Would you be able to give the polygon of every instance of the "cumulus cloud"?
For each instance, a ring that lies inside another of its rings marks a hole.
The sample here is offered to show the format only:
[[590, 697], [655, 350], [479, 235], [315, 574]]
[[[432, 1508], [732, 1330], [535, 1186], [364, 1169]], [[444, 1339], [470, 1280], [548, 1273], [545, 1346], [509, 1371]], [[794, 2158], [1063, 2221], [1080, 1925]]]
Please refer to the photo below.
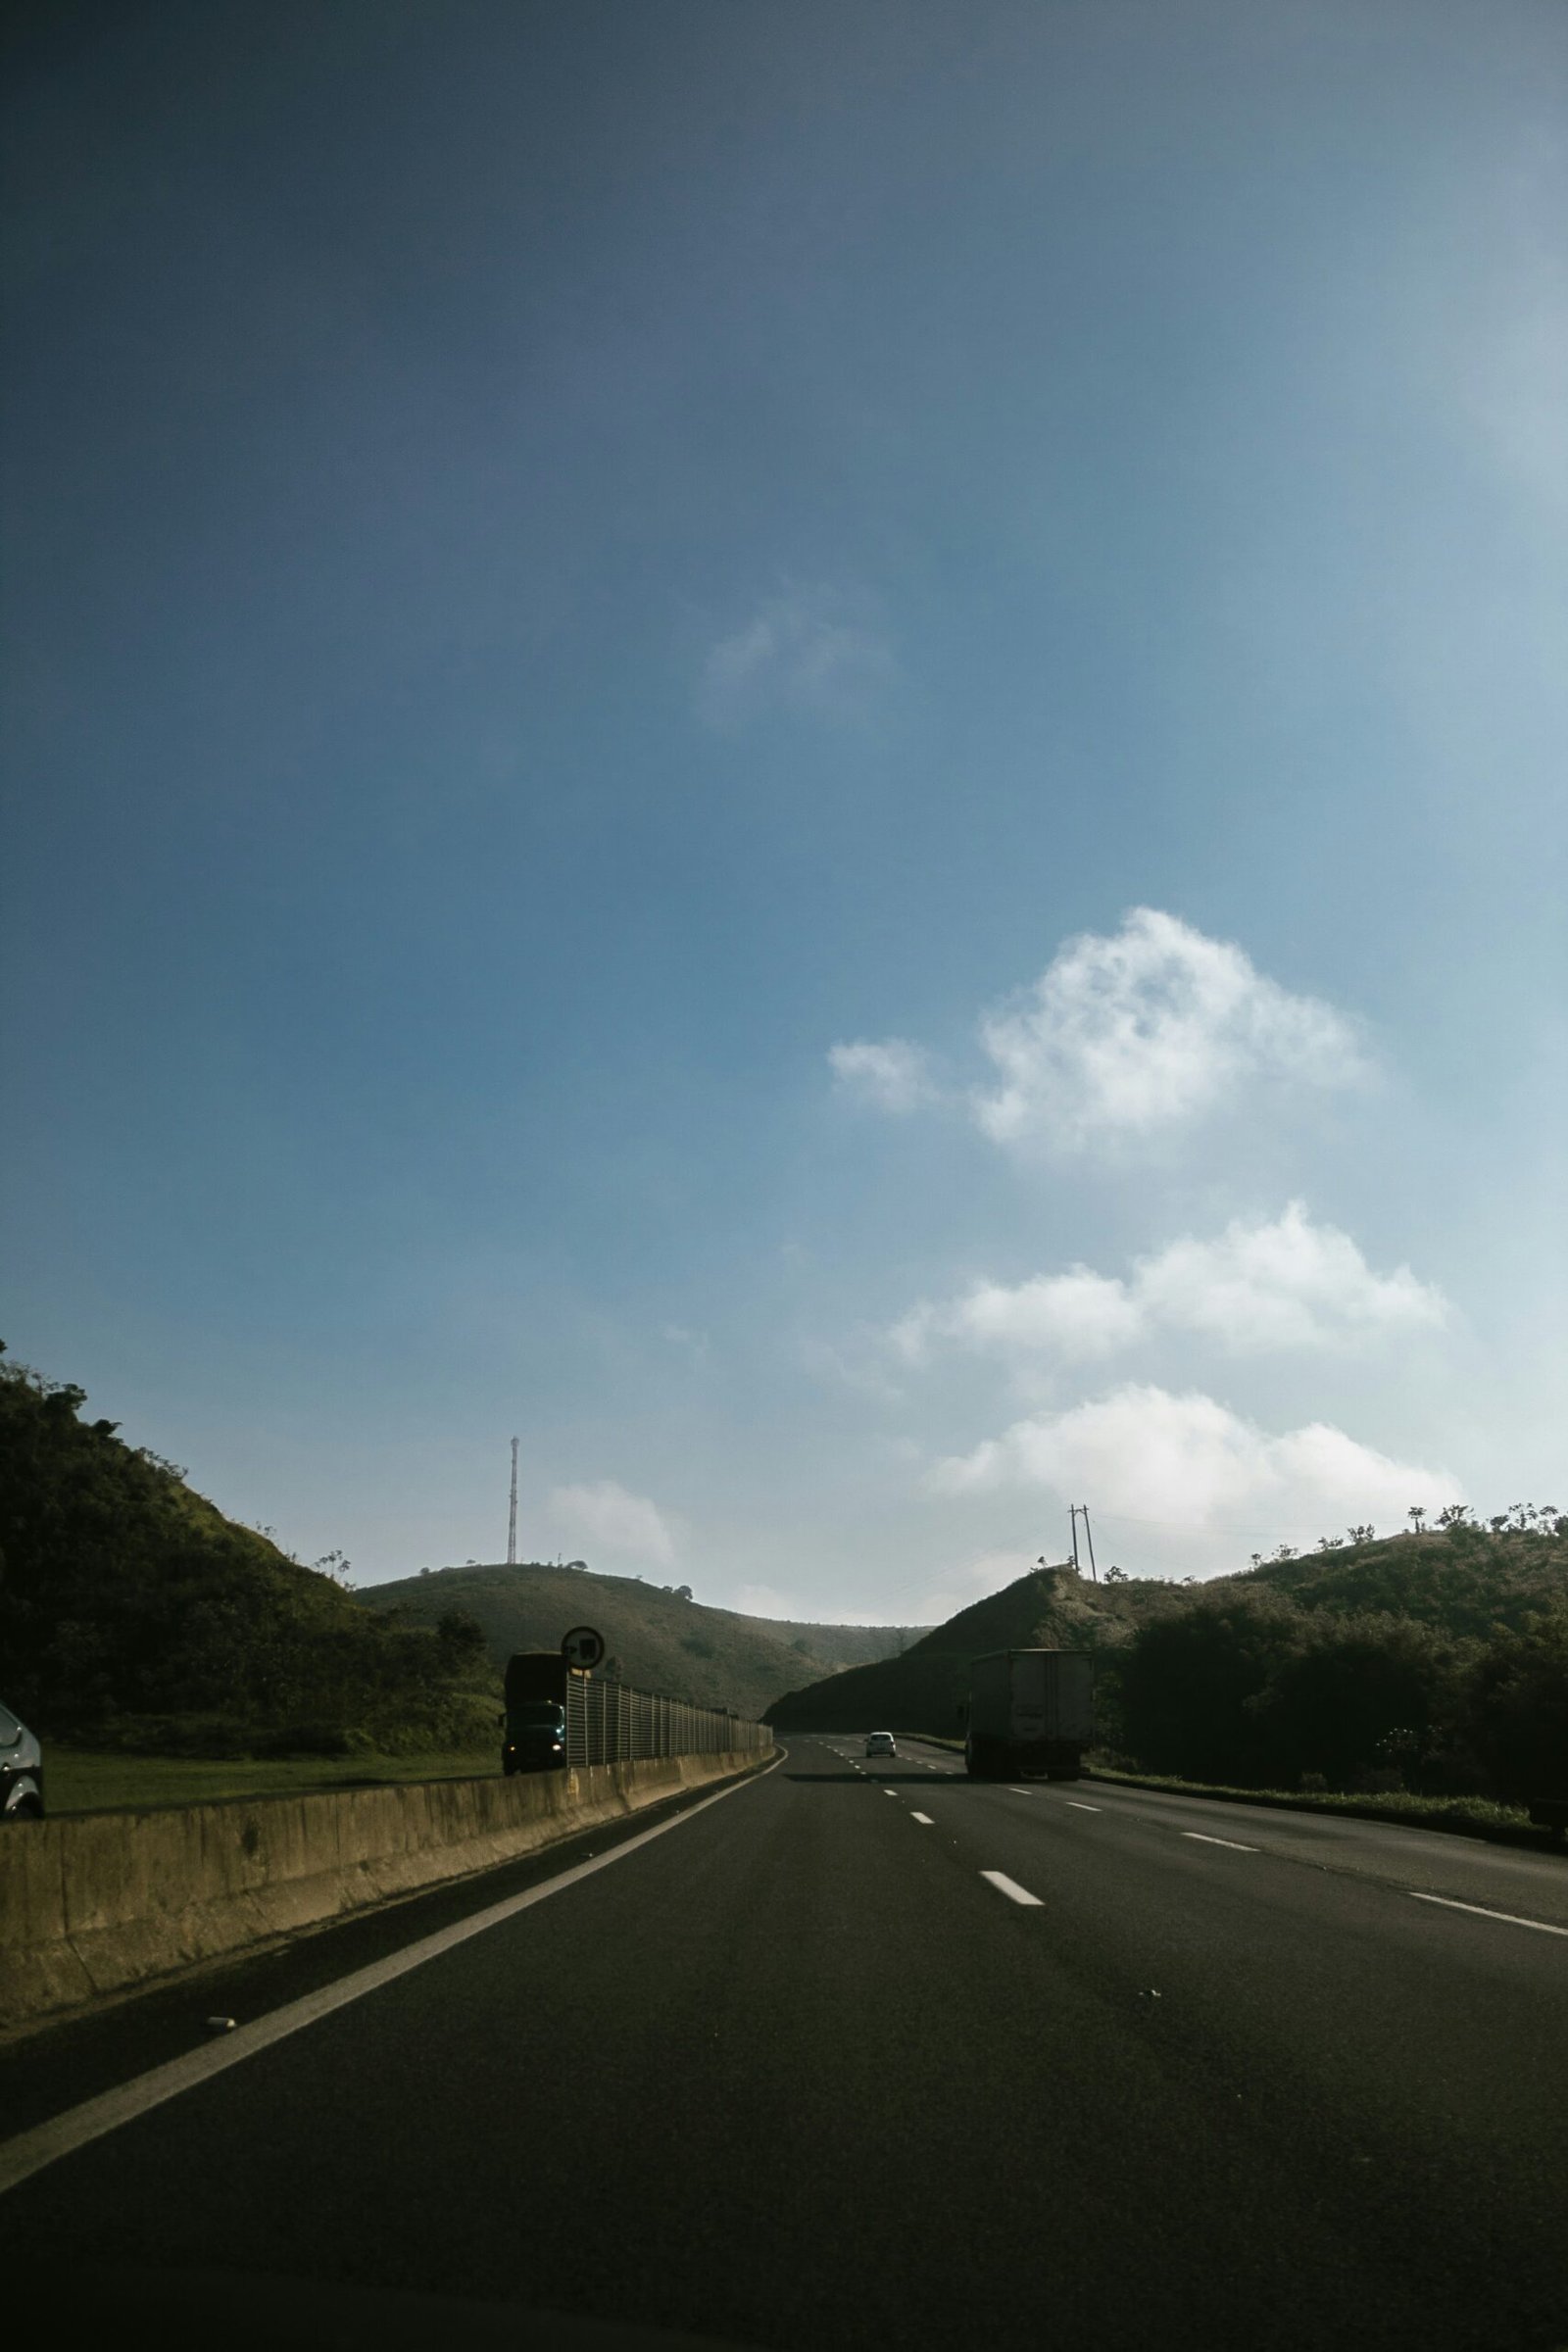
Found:
[[976, 1350], [1013, 1356], [1048, 1350], [1074, 1360], [1102, 1356], [1142, 1337], [1146, 1318], [1125, 1284], [1077, 1265], [1062, 1275], [1036, 1278], [1013, 1288], [984, 1281], [957, 1299], [939, 1304], [922, 1303], [892, 1329], [889, 1338], [896, 1352], [912, 1365], [927, 1362], [940, 1342], [956, 1341]]
[[1048, 1354], [1065, 1361], [1093, 1360], [1166, 1331], [1197, 1333], [1239, 1354], [1293, 1348], [1321, 1349], [1350, 1347], [1368, 1338], [1442, 1327], [1450, 1312], [1445, 1295], [1401, 1265], [1390, 1274], [1375, 1273], [1352, 1238], [1333, 1226], [1314, 1224], [1298, 1200], [1273, 1221], [1234, 1219], [1216, 1239], [1182, 1238], [1137, 1261], [1127, 1278], [1102, 1276], [1081, 1265], [1010, 1287], [984, 1281], [956, 1299], [918, 1305], [887, 1334], [894, 1352], [908, 1364], [924, 1364], [944, 1343], [1015, 1359]]
[[652, 1499], [633, 1494], [612, 1480], [596, 1484], [558, 1487], [551, 1492], [546, 1504], [550, 1516], [584, 1551], [595, 1544], [615, 1555], [643, 1559], [664, 1567], [674, 1562], [676, 1546], [670, 1526]]
[[1177, 1240], [1159, 1253], [1138, 1261], [1134, 1282], [1138, 1302], [1150, 1321], [1214, 1336], [1235, 1351], [1332, 1347], [1376, 1334], [1438, 1328], [1447, 1319], [1448, 1305], [1440, 1288], [1420, 1282], [1405, 1264], [1383, 1276], [1372, 1271], [1352, 1238], [1333, 1226], [1312, 1224], [1303, 1202], [1296, 1200], [1271, 1223], [1234, 1220], [1216, 1241]]
[[1115, 936], [1081, 935], [1065, 943], [1040, 979], [1010, 1005], [982, 1021], [981, 1041], [1001, 1083], [975, 1097], [974, 1113], [984, 1132], [1002, 1145], [1040, 1141], [1067, 1146], [1145, 1136], [1213, 1111], [1250, 1080], [1273, 1079], [1319, 1087], [1342, 1085], [1362, 1075], [1365, 1067], [1350, 1027], [1332, 1007], [1311, 997], [1291, 994], [1258, 971], [1241, 947], [1211, 939], [1170, 914], [1143, 907], [1132, 910]]
[[828, 1059], [840, 1088], [883, 1110], [897, 1114], [908, 1113], [937, 1100], [938, 1092], [924, 1049], [896, 1037], [885, 1041], [839, 1044], [830, 1049]]
[[1463, 1497], [1458, 1482], [1443, 1470], [1397, 1461], [1324, 1422], [1271, 1435], [1207, 1395], [1131, 1384], [1065, 1410], [1027, 1417], [969, 1452], [937, 1462], [926, 1481], [934, 1494], [964, 1497], [1018, 1491], [1045, 1491], [1065, 1501], [1086, 1494], [1106, 1497], [1107, 1515], [1194, 1529], [1221, 1530], [1242, 1516], [1279, 1529], [1298, 1542], [1352, 1522], [1399, 1523], [1413, 1501], [1435, 1508]]
[[894, 660], [874, 606], [864, 597], [823, 585], [794, 585], [762, 605], [747, 621], [715, 643], [706, 658], [698, 689], [698, 710], [707, 724], [727, 732], [771, 711], [795, 712], [829, 721], [859, 717], [872, 706], [895, 672]]

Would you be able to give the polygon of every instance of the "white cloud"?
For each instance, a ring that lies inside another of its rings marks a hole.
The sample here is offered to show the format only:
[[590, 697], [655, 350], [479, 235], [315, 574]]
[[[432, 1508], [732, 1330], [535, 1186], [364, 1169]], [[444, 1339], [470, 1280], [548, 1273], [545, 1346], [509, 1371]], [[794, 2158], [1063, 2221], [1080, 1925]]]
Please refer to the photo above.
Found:
[[1242, 1518], [1276, 1530], [1298, 1544], [1357, 1522], [1399, 1526], [1411, 1502], [1436, 1507], [1463, 1496], [1458, 1483], [1446, 1472], [1396, 1460], [1322, 1422], [1273, 1436], [1204, 1394], [1176, 1395], [1154, 1386], [1127, 1385], [1102, 1397], [1018, 1421], [997, 1438], [935, 1465], [926, 1483], [937, 1495], [971, 1496], [1017, 1490], [1053, 1493], [1062, 1504], [1090, 1494], [1107, 1517], [1197, 1531], [1222, 1531]]
[[938, 1100], [939, 1091], [931, 1075], [928, 1057], [922, 1048], [898, 1038], [878, 1042], [860, 1042], [834, 1045], [827, 1057], [841, 1088], [890, 1113], [905, 1114]]
[[874, 607], [867, 598], [826, 586], [791, 585], [711, 648], [705, 662], [698, 692], [698, 711], [707, 723], [723, 731], [737, 728], [771, 710], [793, 711], [831, 721], [860, 717], [894, 675], [895, 663]]
[[1233, 1221], [1217, 1241], [1179, 1240], [1137, 1265], [1134, 1285], [1139, 1304], [1150, 1321], [1217, 1337], [1236, 1353], [1282, 1348], [1326, 1348], [1384, 1333], [1439, 1328], [1447, 1317], [1447, 1302], [1438, 1287], [1422, 1283], [1403, 1264], [1388, 1275], [1373, 1273], [1352, 1238], [1332, 1226], [1313, 1225], [1302, 1202], [1294, 1200], [1272, 1223]]
[[1291, 994], [1257, 971], [1245, 952], [1153, 908], [1135, 908], [1114, 937], [1083, 934], [1065, 943], [1042, 977], [1010, 1006], [983, 1020], [980, 1038], [1002, 1083], [974, 1100], [974, 1115], [985, 1133], [1003, 1145], [1042, 1143], [1065, 1148], [1142, 1136], [1200, 1117], [1222, 1105], [1246, 1082], [1268, 1079], [1317, 1086], [1343, 1085], [1364, 1075], [1364, 1064], [1350, 1028], [1337, 1012], [1316, 999]]
[[672, 1564], [677, 1550], [669, 1523], [652, 1500], [631, 1494], [615, 1482], [607, 1480], [597, 1484], [560, 1487], [551, 1492], [546, 1506], [550, 1516], [583, 1551], [596, 1544], [614, 1555], [643, 1559], [664, 1566]]
[[983, 1282], [956, 1300], [918, 1305], [887, 1334], [894, 1351], [907, 1363], [922, 1364], [944, 1341], [1015, 1360], [1048, 1353], [1064, 1362], [1097, 1358], [1170, 1330], [1215, 1339], [1231, 1353], [1349, 1347], [1379, 1335], [1441, 1328], [1449, 1313], [1444, 1294], [1402, 1265], [1387, 1276], [1373, 1272], [1353, 1239], [1331, 1225], [1314, 1225], [1301, 1201], [1294, 1201], [1274, 1221], [1234, 1220], [1216, 1240], [1179, 1239], [1152, 1255], [1137, 1259], [1129, 1279], [1102, 1276], [1083, 1266], [1010, 1287]]
[[1062, 1275], [1036, 1278], [1012, 1288], [983, 1281], [960, 1298], [938, 1305], [923, 1303], [894, 1327], [889, 1336], [895, 1350], [911, 1364], [929, 1359], [935, 1341], [955, 1341], [980, 1351], [1015, 1356], [1049, 1350], [1073, 1360], [1103, 1355], [1143, 1336], [1144, 1316], [1123, 1283], [1077, 1265]]

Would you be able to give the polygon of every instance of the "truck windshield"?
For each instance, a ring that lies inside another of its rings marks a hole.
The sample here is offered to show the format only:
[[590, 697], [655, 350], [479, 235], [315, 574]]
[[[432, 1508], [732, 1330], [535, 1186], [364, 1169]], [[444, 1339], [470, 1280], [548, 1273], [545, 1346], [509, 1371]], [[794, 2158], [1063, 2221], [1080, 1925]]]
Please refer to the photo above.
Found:
[[514, 1726], [546, 1726], [556, 1729], [563, 1728], [564, 1719], [564, 1709], [553, 1701], [525, 1701], [514, 1705], [510, 1712]]

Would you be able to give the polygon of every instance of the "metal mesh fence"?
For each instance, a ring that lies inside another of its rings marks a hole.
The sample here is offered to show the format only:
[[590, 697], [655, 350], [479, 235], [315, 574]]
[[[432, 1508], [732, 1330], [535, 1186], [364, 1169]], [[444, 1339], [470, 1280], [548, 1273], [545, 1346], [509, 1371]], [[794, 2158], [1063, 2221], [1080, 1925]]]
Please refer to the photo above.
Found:
[[705, 1753], [762, 1752], [772, 1744], [772, 1734], [766, 1726], [746, 1720], [732, 1711], [710, 1708], [638, 1690], [612, 1680], [573, 1674], [566, 1679], [566, 1764], [571, 1767]]

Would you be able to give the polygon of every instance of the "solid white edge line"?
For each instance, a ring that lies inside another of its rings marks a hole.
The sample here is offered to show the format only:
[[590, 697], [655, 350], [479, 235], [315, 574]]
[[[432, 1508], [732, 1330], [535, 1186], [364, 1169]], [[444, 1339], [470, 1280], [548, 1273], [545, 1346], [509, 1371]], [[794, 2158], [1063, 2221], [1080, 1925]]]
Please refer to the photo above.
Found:
[[1196, 1841], [1204, 1842], [1234, 1850], [1255, 1852], [1260, 1850], [1253, 1846], [1198, 1833], [1188, 1831], [1180, 1833], [1183, 1837]]
[[1461, 1911], [1559, 1936], [1568, 1936], [1568, 1928], [1499, 1911], [1432, 1894], [1406, 1890], [1414, 1899]]
[[993, 1870], [982, 1870], [979, 1875], [1017, 1904], [1033, 1907], [1043, 1907], [1041, 1899], [1028, 1891], [1004, 1873]]
[[260, 2019], [0, 2143], [0, 2195], [70, 2154], [493, 1927], [599, 1872], [769, 1774], [789, 1757], [782, 1747], [771, 1764], [714, 1791], [606, 1852], [415, 1942]]
[[917, 1811], [911, 1811], [911, 1820], [926, 1826], [935, 1826], [932, 1817]]

